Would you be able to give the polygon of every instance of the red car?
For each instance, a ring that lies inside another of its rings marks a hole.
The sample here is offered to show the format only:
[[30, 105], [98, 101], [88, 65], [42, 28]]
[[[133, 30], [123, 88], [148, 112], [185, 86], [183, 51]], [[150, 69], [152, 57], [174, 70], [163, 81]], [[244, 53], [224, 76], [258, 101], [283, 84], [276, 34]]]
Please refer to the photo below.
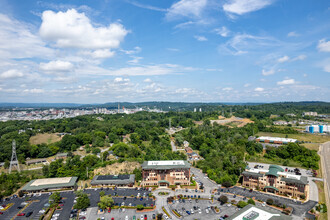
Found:
[[0, 212], [0, 215], [4, 214], [2, 213], [4, 212]]
[[20, 213], [18, 214], [16, 215], [18, 216], [25, 216], [25, 213]]
[[111, 208], [109, 208], [108, 211], [108, 213], [111, 213]]
[[63, 204], [59, 204], [60, 207], [61, 205], [61, 207], [65, 205]]
[[111, 220], [114, 220], [114, 218], [111, 218]]

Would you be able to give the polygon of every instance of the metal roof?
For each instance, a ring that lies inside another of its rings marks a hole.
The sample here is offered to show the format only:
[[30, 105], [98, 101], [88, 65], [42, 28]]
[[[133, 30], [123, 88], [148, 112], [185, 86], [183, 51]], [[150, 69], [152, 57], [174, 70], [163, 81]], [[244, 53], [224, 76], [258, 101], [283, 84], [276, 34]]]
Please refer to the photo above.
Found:
[[269, 171], [265, 174], [268, 175], [272, 175], [278, 177], [278, 172], [283, 172], [284, 170], [284, 169], [277, 165], [270, 165], [269, 167]]
[[268, 189], [273, 189], [277, 191], [279, 191], [276, 187], [270, 186], [266, 186], [263, 188]]
[[[64, 188], [74, 187], [75, 183], [76, 184], [78, 177], [71, 177], [70, 181], [65, 183], [52, 184], [38, 185], [33, 185], [34, 182], [39, 179], [32, 180], [25, 185], [22, 189], [24, 191], [39, 191], [51, 189]], [[51, 183], [51, 180], [53, 179], [57, 179], [59, 178], [48, 178]], [[47, 180], [46, 178], [45, 180]]]
[[91, 182], [91, 185], [123, 185], [134, 184], [135, 182], [135, 174], [131, 174], [127, 175], [95, 175]]
[[[144, 161], [142, 165], [142, 169], [154, 169], [159, 170], [170, 169], [183, 168], [187, 169], [191, 167], [191, 164], [187, 161], [181, 161], [184, 163], [176, 163], [178, 164], [172, 163], [171, 165], [171, 162], [177, 162], [175, 161], [168, 161], [168, 163], [166, 165], [158, 164], [155, 163], [151, 165], [149, 162], [151, 161]], [[153, 161], [156, 162], [158, 161]], [[161, 162], [160, 160], [159, 162]]]

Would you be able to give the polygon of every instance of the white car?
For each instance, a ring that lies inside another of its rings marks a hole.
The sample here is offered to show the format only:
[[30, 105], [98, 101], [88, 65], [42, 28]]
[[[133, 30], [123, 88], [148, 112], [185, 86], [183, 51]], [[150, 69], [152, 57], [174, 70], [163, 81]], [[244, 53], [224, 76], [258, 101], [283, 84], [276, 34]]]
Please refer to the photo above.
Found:
[[191, 210], [191, 214], [194, 214], [194, 212], [192, 208]]
[[39, 210], [39, 214], [40, 212], [41, 214], [46, 212], [44, 211], [46, 210], [41, 209], [43, 210]]
[[205, 210], [208, 215], [209, 211], [209, 210], [207, 209]]
[[122, 212], [125, 212], [125, 208], [124, 209], [123, 207]]
[[198, 209], [198, 213], [201, 214], [202, 213], [201, 209]]
[[265, 202], [261, 204], [264, 208], [266, 205]]
[[164, 213], [164, 217], [166, 220], [170, 218], [165, 214]]
[[52, 216], [55, 217], [59, 217], [60, 213], [56, 213]]
[[86, 212], [80, 212], [80, 215], [84, 215], [83, 216], [87, 214]]
[[129, 219], [127, 215], [125, 218], [125, 220], [128, 220]]
[[144, 218], [142, 214], [140, 217], [140, 220], [144, 220]]

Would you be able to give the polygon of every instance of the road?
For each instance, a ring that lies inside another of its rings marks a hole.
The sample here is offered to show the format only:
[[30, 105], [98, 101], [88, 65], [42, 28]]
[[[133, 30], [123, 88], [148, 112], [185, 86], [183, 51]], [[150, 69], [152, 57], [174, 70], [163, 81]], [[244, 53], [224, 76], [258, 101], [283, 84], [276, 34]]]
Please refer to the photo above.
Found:
[[[323, 174], [324, 181], [325, 195], [328, 208], [329, 206], [329, 196], [330, 188], [329, 190], [330, 172], [330, 142], [325, 142], [327, 143], [322, 144], [320, 152], [321, 160], [322, 163], [321, 163]], [[328, 219], [330, 219], [330, 212], [328, 212]]]
[[173, 141], [171, 140], [172, 151], [174, 152], [178, 150], [177, 149]]

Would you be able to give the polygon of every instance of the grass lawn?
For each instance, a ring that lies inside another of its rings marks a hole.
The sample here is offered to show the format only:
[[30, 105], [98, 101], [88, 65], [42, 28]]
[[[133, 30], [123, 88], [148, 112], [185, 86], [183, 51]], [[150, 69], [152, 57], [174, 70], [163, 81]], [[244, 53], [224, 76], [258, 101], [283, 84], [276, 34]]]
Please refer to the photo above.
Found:
[[34, 136], [31, 137], [29, 141], [30, 143], [31, 144], [35, 144], [33, 145], [45, 143], [48, 144], [60, 141], [62, 139], [57, 134], [51, 133], [47, 133], [43, 134], [38, 134]]
[[[316, 185], [317, 183], [319, 198], [319, 202], [322, 203], [326, 203], [325, 196], [324, 187], [324, 183], [321, 181], [315, 181]], [[320, 213], [320, 217], [317, 219], [322, 220], [326, 220], [327, 218], [327, 213]]]
[[267, 136], [276, 137], [280, 137], [284, 138], [288, 135], [288, 138], [298, 139], [296, 140], [301, 141], [316, 143], [323, 143], [329, 141], [330, 141], [330, 135], [321, 135], [304, 133], [294, 134], [283, 134], [279, 133], [264, 132], [260, 132], [256, 135], [261, 136]]
[[305, 144], [300, 144], [303, 146], [307, 148], [307, 149], [314, 150], [318, 151], [319, 149], [319, 145], [321, 144], [313, 143], [303, 143]]

